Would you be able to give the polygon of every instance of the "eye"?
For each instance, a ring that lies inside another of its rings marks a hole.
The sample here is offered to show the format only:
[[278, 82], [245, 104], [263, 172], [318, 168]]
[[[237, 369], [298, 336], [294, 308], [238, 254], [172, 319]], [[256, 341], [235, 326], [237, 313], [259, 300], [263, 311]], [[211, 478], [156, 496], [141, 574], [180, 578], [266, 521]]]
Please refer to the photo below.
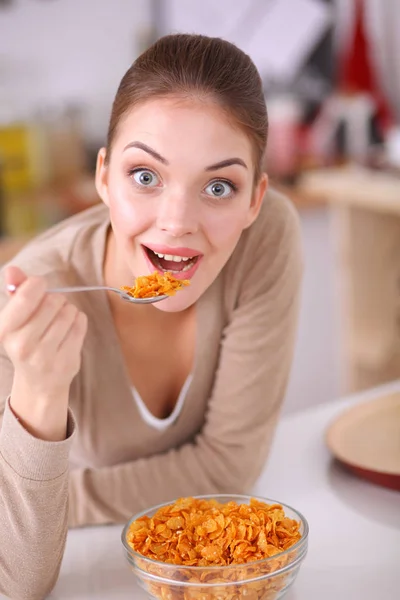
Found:
[[231, 183], [221, 180], [211, 182], [205, 189], [205, 192], [210, 195], [217, 198], [225, 198], [231, 195], [234, 190], [235, 192], [235, 186]]
[[159, 184], [159, 180], [156, 174], [150, 170], [144, 169], [137, 169], [132, 172], [133, 180], [139, 185], [143, 187], [154, 187]]

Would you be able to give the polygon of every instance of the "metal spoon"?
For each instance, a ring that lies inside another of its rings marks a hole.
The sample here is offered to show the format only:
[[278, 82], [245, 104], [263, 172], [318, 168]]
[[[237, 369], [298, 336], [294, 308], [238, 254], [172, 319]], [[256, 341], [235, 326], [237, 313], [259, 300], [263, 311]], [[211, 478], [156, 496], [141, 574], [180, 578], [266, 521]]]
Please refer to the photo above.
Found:
[[[98, 291], [110, 291], [116, 293], [124, 300], [132, 303], [141, 304], [153, 303], [158, 302], [165, 299], [170, 296], [165, 295], [157, 296], [146, 298], [137, 298], [133, 297], [124, 291], [117, 288], [105, 286], [79, 286], [77, 287], [54, 288], [46, 290], [49, 293], [62, 293], [75, 292]], [[15, 292], [17, 288], [16, 286], [11, 284], [7, 286], [7, 290], [11, 293]]]

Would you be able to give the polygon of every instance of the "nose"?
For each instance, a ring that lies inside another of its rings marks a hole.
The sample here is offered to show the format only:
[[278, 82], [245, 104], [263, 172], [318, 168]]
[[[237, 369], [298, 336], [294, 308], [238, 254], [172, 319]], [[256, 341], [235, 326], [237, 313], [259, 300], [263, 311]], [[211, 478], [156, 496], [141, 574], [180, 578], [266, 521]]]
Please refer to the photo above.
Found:
[[165, 194], [160, 203], [158, 212], [157, 225], [159, 229], [168, 233], [173, 237], [182, 237], [189, 234], [193, 234], [197, 232], [199, 227], [198, 218], [198, 211], [196, 206], [196, 202], [189, 198], [187, 194]]

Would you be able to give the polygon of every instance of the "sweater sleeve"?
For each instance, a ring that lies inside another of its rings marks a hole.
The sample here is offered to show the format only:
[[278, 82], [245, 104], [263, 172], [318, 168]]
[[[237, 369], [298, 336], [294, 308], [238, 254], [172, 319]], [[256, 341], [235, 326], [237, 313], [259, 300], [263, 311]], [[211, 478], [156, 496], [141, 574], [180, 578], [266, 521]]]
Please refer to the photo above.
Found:
[[[0, 593], [16, 600], [41, 600], [51, 591], [57, 579], [64, 550], [68, 524], [68, 469], [69, 453], [75, 427], [73, 416], [69, 413], [67, 439], [60, 442], [48, 442], [36, 438], [26, 431], [12, 411], [9, 400], [13, 377], [13, 365], [0, 345]], [[7, 300], [3, 293], [0, 298], [2, 307]]]
[[297, 325], [302, 267], [302, 256], [298, 220], [293, 209], [284, 202], [270, 223], [268, 231], [263, 232], [247, 250], [247, 255], [240, 267], [242, 282], [235, 307], [222, 337], [219, 364], [203, 428], [193, 441], [165, 453], [113, 466], [72, 470], [70, 478], [70, 526], [126, 521], [136, 512], [155, 504], [169, 501], [181, 496], [222, 493], [244, 493], [250, 491], [266, 460], [286, 388], [292, 360]]

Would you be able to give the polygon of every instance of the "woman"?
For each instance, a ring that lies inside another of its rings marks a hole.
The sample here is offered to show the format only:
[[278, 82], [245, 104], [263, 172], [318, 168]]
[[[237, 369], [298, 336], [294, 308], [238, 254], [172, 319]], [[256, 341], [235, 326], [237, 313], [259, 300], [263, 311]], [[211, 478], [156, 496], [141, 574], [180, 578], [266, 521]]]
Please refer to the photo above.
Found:
[[[1, 363], [0, 504], [0, 591], [16, 598], [42, 598], [53, 587], [58, 574], [68, 527], [124, 522], [136, 511], [180, 496], [249, 491], [265, 462], [288, 378], [294, 342], [301, 275], [301, 257], [297, 218], [285, 199], [268, 189], [263, 164], [267, 130], [267, 116], [260, 77], [249, 57], [227, 41], [194, 35], [165, 36], [135, 61], [122, 80], [113, 105], [107, 144], [98, 154], [96, 186], [103, 203], [60, 224], [30, 243], [3, 272], [2, 310], [0, 316]], [[83, 284], [130, 285], [135, 277], [157, 270], [190, 279], [191, 285], [165, 301], [143, 307], [122, 302], [116, 295], [99, 293], [46, 294], [46, 287]], [[10, 284], [17, 288], [12, 297], [5, 291]], [[27, 567], [19, 578], [21, 562]]]

